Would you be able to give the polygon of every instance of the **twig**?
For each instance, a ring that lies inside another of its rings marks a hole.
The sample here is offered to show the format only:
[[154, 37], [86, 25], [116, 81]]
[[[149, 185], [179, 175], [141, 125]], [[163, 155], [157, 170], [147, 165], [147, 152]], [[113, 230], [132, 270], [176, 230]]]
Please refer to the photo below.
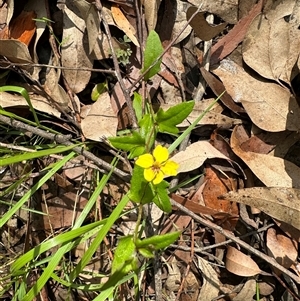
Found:
[[207, 220], [197, 215], [174, 200], [170, 199], [172, 205], [175, 206], [183, 212], [187, 214], [197, 221], [203, 225], [212, 229], [218, 232], [227, 238], [231, 240], [247, 250], [253, 254], [259, 257], [267, 262], [271, 265], [279, 270], [283, 273], [288, 276], [292, 279], [297, 283], [300, 284], [300, 277], [298, 277], [285, 268], [279, 264], [278, 264], [274, 258], [272, 258], [257, 250], [243, 241], [231, 234], [227, 232], [222, 228]]
[[[59, 135], [47, 132], [38, 128], [31, 126], [19, 121], [14, 120], [0, 114], [0, 121], [16, 129], [24, 131], [28, 131], [39, 136], [50, 140], [55, 141], [66, 146], [70, 146], [74, 145], [73, 150], [77, 153], [82, 155], [94, 162], [100, 169], [101, 173], [106, 173], [113, 168], [110, 164], [103, 160], [97, 157], [90, 152], [85, 150], [81, 147], [75, 146], [75, 144], [70, 141], [71, 135]], [[126, 182], [130, 180], [130, 175], [115, 167], [113, 173], [120, 178]]]
[[[206, 70], [209, 71], [210, 62], [211, 54], [212, 40], [210, 40], [204, 42], [204, 54], [203, 52], [204, 60], [203, 65]], [[198, 86], [195, 91], [193, 99], [196, 101], [200, 101], [203, 97], [206, 87], [206, 82], [203, 77], [202, 74], [198, 85]], [[206, 19], [209, 23], [213, 24], [214, 18], [214, 17], [211, 13]]]
[[[46, 64], [28, 63], [15, 63], [4, 60], [0, 60], [0, 67], [4, 69], [8, 69], [15, 66], [24, 67], [42, 67], [58, 69], [65, 70], [73, 70], [77, 71], [78, 69], [78, 67], [67, 67], [50, 65]], [[115, 71], [114, 70], [102, 69], [97, 69], [82, 67], [80, 67], [80, 70], [83, 71], [99, 72], [111, 74], [115, 75]]]
[[193, 261], [194, 255], [194, 221], [192, 218], [191, 225], [191, 242], [190, 259], [189, 259], [187, 267], [185, 271], [183, 279], [182, 279], [180, 287], [177, 293], [177, 295], [175, 301], [179, 301], [180, 299], [181, 294], [183, 290], [185, 281], [186, 281], [188, 275], [191, 268], [191, 265]]
[[[62, 77], [64, 84], [65, 87], [74, 111], [76, 119], [74, 120], [76, 123], [77, 128], [81, 131], [81, 130], [80, 121], [81, 123], [80, 113], [78, 109], [77, 105], [74, 99], [74, 94], [70, 87], [70, 86], [64, 74], [63, 69], [62, 71]], [[47, 25], [50, 31], [49, 42], [52, 50], [54, 54], [55, 60], [57, 65], [61, 66], [61, 57], [59, 53], [59, 50], [57, 46], [56, 41], [54, 37], [54, 32], [52, 26], [52, 25], [49, 21]], [[48, 0], [45, 0], [45, 6], [47, 13], [47, 18], [51, 20], [51, 15]]]
[[[197, 253], [202, 253], [204, 252], [210, 256], [210, 254], [209, 254], [204, 251], [216, 248], [222, 246], [226, 245], [232, 242], [232, 240], [230, 239], [226, 240], [226, 241], [203, 247], [194, 248], [194, 252]], [[265, 226], [258, 229], [254, 231], [249, 232], [243, 235], [239, 236], [239, 238], [243, 238], [259, 233], [266, 231], [266, 230], [275, 225], [272, 223], [270, 224]], [[185, 251], [191, 251], [191, 247], [187, 246], [184, 246], [172, 244], [169, 246], [171, 247]]]
[[95, 0], [95, 5], [101, 17], [105, 30], [110, 48], [114, 65], [115, 70], [115, 74], [122, 90], [123, 91], [127, 106], [128, 106], [129, 114], [130, 118], [132, 122], [133, 128], [138, 128], [136, 116], [134, 111], [129, 91], [125, 87], [119, 66], [119, 63], [112, 43], [110, 30], [108, 24], [104, 15], [102, 12], [103, 7], [100, 1], [101, 0]]

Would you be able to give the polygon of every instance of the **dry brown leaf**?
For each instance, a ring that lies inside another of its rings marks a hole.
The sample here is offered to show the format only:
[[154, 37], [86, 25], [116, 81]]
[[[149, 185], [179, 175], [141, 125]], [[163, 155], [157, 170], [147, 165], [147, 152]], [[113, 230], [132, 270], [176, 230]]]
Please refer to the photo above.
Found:
[[70, 227], [83, 211], [88, 201], [86, 193], [84, 193], [78, 196], [77, 192], [69, 191], [63, 193], [60, 197], [56, 196], [49, 198], [43, 203], [41, 205], [42, 211], [49, 215], [42, 215], [36, 214], [33, 220], [33, 228], [39, 231], [42, 229], [48, 230], [53, 229], [58, 229], [66, 227]]
[[230, 161], [228, 158], [216, 149], [207, 141], [199, 141], [194, 143], [186, 148], [186, 150], [178, 152], [177, 154], [172, 157], [172, 160], [178, 163], [179, 167], [178, 171], [179, 173], [183, 172], [187, 172], [196, 169], [201, 166], [202, 166], [206, 159], [213, 158], [221, 158]]
[[[224, 36], [212, 47], [211, 52], [211, 64], [213, 65], [217, 63], [228, 55], [243, 41], [247, 31], [252, 21], [257, 15], [261, 13], [263, 0], [261, 0], [251, 8], [251, 10], [247, 7], [246, 11], [247, 15], [240, 19], [238, 23], [229, 31], [229, 33]], [[242, 4], [240, 0], [239, 5], [239, 10]], [[249, 0], [246, 1], [248, 5]]]
[[[207, 22], [205, 18], [205, 13], [207, 12], [198, 12], [193, 18], [190, 23], [190, 25], [193, 29], [195, 33], [200, 39], [204, 41], [208, 41], [212, 39], [225, 29], [227, 25], [227, 23], [223, 23], [218, 25], [212, 25]], [[186, 15], [187, 21], [191, 18], [191, 17], [198, 9], [198, 7], [192, 6], [188, 8]]]
[[89, 44], [89, 53], [90, 55], [93, 51], [97, 42], [99, 33], [100, 25], [100, 19], [97, 11], [95, 5], [84, 0], [75, 0], [74, 3], [79, 10], [80, 10], [81, 16], [85, 21], [87, 32]]
[[0, 40], [0, 55], [7, 57], [9, 61], [13, 62], [14, 63], [20, 63], [24, 64], [33, 63], [31, 56], [28, 49], [27, 45], [17, 40]]
[[[23, 96], [16, 94], [12, 94], [5, 92], [0, 92], [0, 106], [4, 108], [11, 107], [26, 107], [29, 109], [27, 101], [25, 100]], [[60, 112], [56, 109], [49, 105], [49, 101], [45, 98], [39, 95], [34, 95], [30, 94], [30, 99], [33, 106], [36, 110], [46, 113], [53, 116], [60, 117]]]
[[221, 199], [225, 199], [255, 207], [261, 210], [269, 215], [274, 218], [284, 222], [291, 225], [296, 228], [300, 230], [300, 190], [298, 189], [280, 187], [282, 188], [271, 187], [273, 188], [265, 187], [254, 187], [252, 188], [240, 189], [236, 191], [231, 191], [224, 195], [220, 196]]
[[222, 94], [222, 96], [220, 99], [224, 105], [230, 109], [232, 111], [238, 114], [241, 113], [245, 113], [245, 110], [240, 106], [235, 103], [231, 96], [227, 93], [225, 88], [221, 81], [219, 80], [208, 71], [205, 68], [201, 67], [200, 70], [202, 75], [209, 86], [212, 89], [216, 96]]
[[124, 32], [135, 45], [139, 47], [140, 46], [138, 41], [135, 35], [136, 35], [136, 31], [134, 27], [130, 24], [128, 20], [125, 16], [122, 11], [118, 6], [114, 5], [112, 5], [111, 10], [113, 18], [118, 28]]
[[145, 17], [148, 28], [149, 31], [155, 29], [157, 21], [157, 17], [158, 11], [161, 1], [162, 0], [143, 0], [142, 3], [144, 5], [145, 11]]
[[91, 71], [84, 71], [80, 70], [81, 67], [88, 68], [92, 68], [93, 62], [91, 58], [88, 54], [87, 44], [87, 35], [84, 33], [86, 29], [85, 21], [80, 17], [74, 13], [78, 11], [78, 10], [74, 3], [72, 5], [71, 1], [68, 1], [68, 6], [65, 6], [64, 15], [63, 44], [61, 48], [61, 62], [63, 67], [75, 67], [79, 69], [75, 70], [69, 70], [65, 69], [63, 73], [71, 89], [75, 93], [79, 93], [85, 88], [89, 81], [91, 75]]
[[175, 194], [171, 194], [171, 198], [175, 201], [184, 206], [193, 212], [197, 214], [203, 214], [210, 215], [215, 218], [218, 219], [226, 219], [231, 217], [231, 215], [227, 213], [223, 212], [219, 212], [219, 211], [209, 208], [198, 203], [194, 197], [193, 196], [193, 200], [191, 200]]
[[202, 277], [203, 277], [203, 284], [201, 288], [199, 296], [198, 295], [198, 300], [212, 300], [217, 297], [218, 297], [221, 283], [220, 284], [219, 276], [215, 270], [211, 266], [209, 262], [197, 255], [197, 260], [199, 270], [200, 269]]
[[300, 127], [298, 116], [300, 116], [300, 109], [296, 100], [289, 90], [275, 83], [261, 80], [252, 76], [234, 62], [228, 59], [225, 59], [221, 61], [220, 67], [213, 71], [222, 81], [227, 91], [236, 102], [241, 102], [246, 111], [254, 124], [260, 128], [267, 131], [274, 132], [282, 131], [286, 129], [293, 131], [298, 131]]
[[253, 21], [243, 42], [243, 58], [247, 64], [259, 74], [267, 78], [277, 80], [275, 81], [281, 80], [289, 84], [296, 74], [293, 70], [295, 64], [299, 56], [300, 39], [299, 26], [298, 22], [291, 22], [285, 18], [291, 15], [295, 4], [295, 0], [287, 0], [280, 3], [274, 3], [274, 6], [267, 13], [265, 17], [257, 16]]
[[201, 6], [201, 10], [211, 12], [209, 13], [215, 14], [219, 16], [224, 20], [229, 23], [234, 24], [237, 22], [238, 18], [238, 9], [239, 1], [237, 0], [223, 1], [225, 0], [214, 0], [216, 1], [208, 0], [189, 0], [187, 1], [197, 7]]
[[69, 98], [67, 94], [63, 88], [58, 84], [60, 76], [60, 71], [56, 71], [54, 68], [50, 68], [49, 72], [46, 75], [46, 80], [44, 86], [45, 92], [50, 96], [51, 96], [54, 101], [60, 105], [63, 109], [67, 109], [69, 100]]
[[[267, 243], [268, 254], [273, 256], [278, 263], [284, 267], [288, 269], [293, 265], [297, 258], [298, 254], [297, 242], [286, 236], [281, 233], [276, 233], [276, 230], [273, 228], [269, 228], [267, 232], [266, 241], [267, 239]], [[275, 270], [278, 275], [280, 275], [281, 271]], [[300, 218], [300, 212], [299, 214], [299, 220]], [[299, 202], [300, 205], [300, 199]]]
[[[46, 16], [47, 16], [47, 13], [44, 1], [41, 1], [29, 0], [26, 4], [24, 9], [28, 11], [34, 10], [37, 19], [41, 19]], [[40, 22], [36, 21], [35, 23], [36, 27], [36, 32], [33, 45], [33, 59], [35, 63], [39, 63], [39, 57], [38, 57], [36, 48], [39, 41], [44, 32], [46, 27], [46, 23], [44, 22]], [[33, 68], [33, 72], [31, 75], [33, 79], [37, 80], [41, 79], [39, 77], [40, 75], [41, 67], [35, 67]]]
[[243, 150], [240, 146], [245, 140], [248, 140], [247, 134], [242, 126], [236, 126], [233, 131], [231, 138], [231, 145], [232, 149], [236, 155], [240, 157], [249, 167], [252, 171], [266, 186], [271, 187], [289, 187], [300, 188], [300, 168], [294, 164], [288, 161], [281, 158], [275, 157], [268, 155], [251, 152], [247, 152]]
[[181, 281], [181, 273], [178, 267], [178, 263], [176, 258], [173, 256], [169, 265], [169, 263], [166, 264], [168, 271], [168, 276], [165, 282], [166, 289], [171, 292], [173, 292], [178, 291]]
[[172, 33], [170, 39], [170, 40], [175, 38], [176, 36], [176, 43], [180, 43], [182, 41], [191, 33], [192, 29], [192, 27], [188, 25], [186, 28], [186, 24], [187, 22], [186, 19], [186, 12], [189, 5], [186, 1], [178, 0], [176, 0], [175, 6], [176, 10], [175, 22], [172, 26]]
[[226, 256], [226, 261], [225, 265], [227, 270], [236, 275], [242, 276], [245, 277], [249, 277], [254, 276], [261, 273], [262, 272], [258, 266], [252, 258], [246, 255], [232, 246], [228, 246]]
[[92, 105], [90, 107], [86, 117], [83, 120], [81, 124], [83, 133], [86, 138], [96, 141], [100, 141], [103, 136], [108, 137], [115, 136], [118, 124], [118, 120], [116, 114], [113, 110], [111, 106], [110, 98], [109, 94], [106, 92], [99, 96], [98, 100]]
[[235, 301], [238, 301], [253, 300], [253, 297], [256, 293], [256, 289], [257, 283], [255, 279], [250, 279], [248, 280], [247, 280], [240, 292], [239, 292], [237, 296], [236, 296], [231, 300]]

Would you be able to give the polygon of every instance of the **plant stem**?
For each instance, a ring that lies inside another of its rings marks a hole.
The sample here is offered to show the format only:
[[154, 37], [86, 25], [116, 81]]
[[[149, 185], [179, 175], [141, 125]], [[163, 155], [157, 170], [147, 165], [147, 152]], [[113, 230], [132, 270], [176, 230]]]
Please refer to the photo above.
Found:
[[137, 241], [139, 232], [139, 228], [142, 218], [143, 206], [144, 205], [140, 203], [138, 207], [138, 216], [135, 229], [134, 238], [133, 238], [134, 240], [134, 244]]

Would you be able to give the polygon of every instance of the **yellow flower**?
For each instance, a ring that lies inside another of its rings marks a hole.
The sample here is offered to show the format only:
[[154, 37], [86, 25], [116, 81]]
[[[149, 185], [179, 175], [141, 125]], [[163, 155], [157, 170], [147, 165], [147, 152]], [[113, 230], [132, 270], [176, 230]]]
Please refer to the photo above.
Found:
[[175, 161], [168, 160], [169, 156], [168, 149], [160, 145], [159, 145], [153, 150], [153, 155], [147, 154], [142, 155], [136, 160], [136, 164], [144, 169], [144, 177], [148, 182], [152, 182], [156, 185], [163, 181], [164, 176], [173, 176], [177, 175], [177, 170], [179, 166]]

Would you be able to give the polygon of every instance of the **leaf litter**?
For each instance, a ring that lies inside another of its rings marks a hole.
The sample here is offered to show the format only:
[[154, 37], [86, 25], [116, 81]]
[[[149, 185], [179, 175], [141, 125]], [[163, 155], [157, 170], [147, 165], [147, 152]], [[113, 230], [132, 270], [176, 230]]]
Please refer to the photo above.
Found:
[[[188, 209], [221, 227], [219, 232], [194, 221], [190, 216], [185, 216], [174, 206], [171, 214], [160, 225], [152, 210], [148, 211], [155, 221], [144, 231], [172, 232], [173, 224], [182, 231], [179, 241], [164, 251], [158, 267], [151, 265], [143, 280], [146, 285], [143, 293], [151, 300], [163, 300], [159, 286], [174, 300], [202, 300], [206, 298], [224, 300], [249, 300], [257, 295], [264, 300], [279, 300], [288, 294], [299, 301], [297, 286], [300, 282], [297, 255], [299, 251], [300, 211], [299, 107], [299, 44], [299, 15], [296, 1], [191, 1], [142, 1], [142, 9], [136, 10], [135, 1], [103, 1], [102, 17], [106, 19], [111, 33], [106, 32], [96, 7], [91, 1], [67, 1], [54, 5], [44, 1], [27, 0], [17, 9], [12, 1], [0, 1], [0, 85], [31, 86], [30, 95], [34, 109], [38, 111], [43, 123], [82, 142], [89, 141], [89, 150], [109, 164], [113, 158], [114, 150], [105, 142], [107, 138], [126, 133], [134, 123], [130, 118], [127, 93], [133, 100], [133, 92], [141, 94], [156, 112], [166, 111], [176, 104], [190, 100], [205, 91], [188, 118], [178, 125], [178, 131], [182, 132], [225, 90], [219, 101], [199, 122], [186, 144], [179, 147], [172, 159], [180, 165], [178, 180], [186, 184], [169, 195]], [[39, 203], [30, 208], [44, 213], [30, 217], [23, 209], [16, 216], [18, 223], [12, 220], [1, 229], [1, 242], [5, 251], [19, 252], [24, 246], [24, 236], [34, 247], [56, 232], [71, 228], [85, 206], [93, 187], [93, 175], [96, 170], [104, 171], [92, 160], [80, 156], [42, 186]], [[23, 162], [4, 167], [0, 185], [0, 194], [4, 201], [15, 203], [40, 174], [42, 169], [54, 163], [57, 157], [49, 156], [38, 160], [30, 166]], [[91, 273], [109, 273], [115, 245], [115, 236], [121, 237], [131, 232], [125, 229], [129, 222], [135, 222], [137, 218], [133, 212], [129, 221], [122, 217], [106, 238], [106, 250], [102, 244], [95, 255], [98, 264], [88, 266]], [[106, 217], [128, 190], [128, 182], [114, 177], [99, 197], [99, 202], [89, 215], [87, 223]], [[26, 102], [22, 97], [5, 92], [0, 92], [0, 116], [20, 116], [25, 119], [32, 118]], [[49, 140], [33, 142], [34, 133], [25, 130], [23, 137], [13, 138], [12, 126], [8, 132], [2, 130], [0, 146], [2, 151], [22, 147], [26, 140], [31, 142], [30, 149]], [[221, 232], [226, 230], [266, 255], [262, 261], [258, 255], [225, 239]], [[143, 67], [141, 57], [149, 31], [158, 41], [150, 47], [154, 57]], [[109, 88], [93, 103], [91, 96], [93, 87], [107, 80]], [[127, 174], [132, 172], [132, 161], [122, 153], [117, 168]], [[7, 192], [7, 186], [23, 178], [26, 183], [22, 191], [16, 190], [14, 196]], [[152, 63], [159, 72], [149, 81], [149, 71], [141, 84], [140, 76]], [[164, 134], [159, 142], [168, 145], [172, 144], [172, 135]], [[113, 50], [117, 56], [120, 79], [114, 76], [117, 69], [112, 60]], [[84, 257], [85, 246], [79, 245], [76, 251], [78, 257]], [[187, 21], [201, 4], [201, 8], [189, 25]], [[164, 52], [161, 69], [155, 59]], [[7, 211], [8, 205], [1, 204], [1, 217]], [[67, 289], [57, 283], [60, 293], [66, 293]], [[153, 269], [157, 281], [149, 281]], [[274, 261], [283, 267], [279, 270], [272, 265]], [[241, 203], [247, 206], [242, 218]], [[129, 210], [134, 211], [134, 205], [129, 203]], [[41, 230], [46, 232], [41, 236], [37, 233]], [[256, 285], [260, 286], [260, 294], [256, 290]], [[33, 221], [33, 225], [30, 231], [28, 225]], [[48, 288], [55, 291], [52, 283]]]

